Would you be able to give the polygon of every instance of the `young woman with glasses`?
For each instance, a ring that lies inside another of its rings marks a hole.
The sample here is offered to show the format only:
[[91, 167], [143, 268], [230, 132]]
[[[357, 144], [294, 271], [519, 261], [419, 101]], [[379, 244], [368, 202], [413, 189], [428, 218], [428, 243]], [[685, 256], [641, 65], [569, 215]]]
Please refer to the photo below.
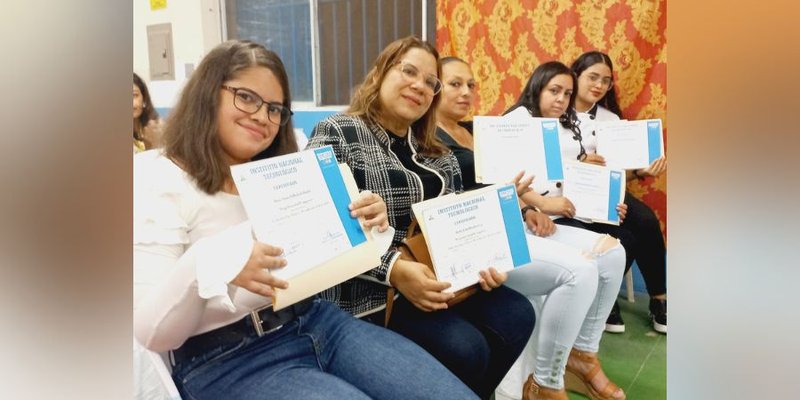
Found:
[[[439, 80], [438, 53], [433, 46], [414, 37], [408, 37], [391, 43], [381, 53], [356, 91], [346, 112], [323, 120], [315, 128], [309, 147], [333, 146], [338, 160], [350, 166], [360, 189], [377, 193], [386, 200], [390, 223], [395, 229], [393, 245], [397, 246], [405, 236], [412, 219], [411, 205], [426, 199], [462, 191], [461, 175], [456, 159], [435, 136], [435, 112], [442, 86]], [[535, 313], [526, 297], [502, 285], [508, 276], [491, 268], [480, 272], [480, 291], [453, 307], [446, 304], [454, 295], [444, 291], [450, 284], [437, 281], [429, 266], [400, 258], [400, 252], [394, 247], [383, 255], [381, 266], [323, 293], [325, 298], [333, 299], [343, 309], [383, 326], [389, 287], [397, 288], [399, 294], [394, 302], [388, 327], [418, 343], [451, 370], [482, 398], [488, 398], [524, 347], [533, 328]]]
[[[271, 307], [271, 295], [288, 284], [269, 272], [286, 265], [280, 248], [254, 240], [229, 167], [259, 157], [272, 157], [297, 151], [292, 129], [290, 92], [285, 69], [277, 54], [249, 41], [228, 41], [216, 47], [200, 63], [183, 90], [166, 128], [164, 149], [138, 153], [134, 159], [134, 327], [136, 340], [149, 350], [170, 353], [173, 379], [184, 399], [395, 399], [432, 398], [467, 399], [476, 397], [454, 375], [421, 348], [400, 335], [352, 317], [330, 302], [313, 297], [276, 312]], [[364, 192], [351, 205], [354, 216], [365, 218], [365, 226], [388, 227], [384, 201], [377, 195]]]
[[[624, 201], [628, 208], [626, 218], [621, 226], [630, 232], [634, 238], [633, 246], [627, 248], [630, 262], [626, 264], [626, 271], [630, 268], [632, 260], [636, 260], [645, 282], [650, 298], [649, 310], [653, 329], [666, 334], [667, 326], [666, 293], [666, 248], [659, 220], [651, 208], [627, 191]], [[590, 51], [583, 54], [574, 61], [571, 67], [577, 78], [578, 87], [575, 107], [581, 128], [587, 140], [595, 140], [593, 125], [595, 121], [610, 121], [622, 119], [622, 113], [618, 104], [613, 78], [613, 65], [609, 55], [596, 51]], [[666, 168], [666, 157], [655, 160], [649, 167], [643, 169], [628, 171], [629, 179], [659, 176]], [[616, 303], [606, 323], [608, 332], [624, 332], [625, 325]], [[586, 162], [605, 165], [602, 155], [593, 154]]]
[[[506, 284], [529, 298], [536, 309], [537, 319], [536, 328], [525, 350], [496, 391], [496, 399], [519, 398], [526, 400], [567, 399], [564, 384], [565, 367], [569, 364], [575, 368], [583, 362], [573, 351], [596, 352], [606, 317], [600, 313], [601, 304], [618, 291], [625, 260], [624, 250], [616, 239], [586, 230], [567, 226], [556, 226], [546, 215], [526, 207], [523, 210], [530, 232], [525, 235], [531, 249], [531, 265], [510, 270]], [[469, 65], [459, 58], [447, 57], [441, 61], [443, 87], [441, 100], [437, 108], [437, 135], [451, 148], [458, 160], [467, 190], [479, 187], [474, 178], [474, 155], [472, 143], [472, 123], [462, 121], [468, 115], [473, 102], [476, 83]]]

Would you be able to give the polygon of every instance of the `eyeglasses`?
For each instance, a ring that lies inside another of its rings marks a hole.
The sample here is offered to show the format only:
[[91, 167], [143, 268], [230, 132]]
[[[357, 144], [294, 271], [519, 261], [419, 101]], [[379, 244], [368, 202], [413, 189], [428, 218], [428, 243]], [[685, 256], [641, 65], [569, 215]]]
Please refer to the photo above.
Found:
[[[397, 64], [401, 67], [399, 69], [406, 80], [410, 82], [416, 82], [419, 78], [421, 74], [418, 68], [411, 64], [400, 60]], [[440, 92], [442, 88], [442, 82], [436, 77], [432, 75], [427, 75], [423, 77], [425, 86], [432, 94], [434, 96]]]
[[251, 90], [244, 88], [238, 88], [225, 85], [221, 86], [234, 94], [234, 106], [245, 113], [254, 114], [260, 110], [263, 105], [267, 105], [267, 114], [268, 118], [271, 122], [282, 126], [289, 122], [293, 114], [290, 109], [277, 102], [266, 102], [257, 94]]
[[605, 87], [607, 88], [611, 88], [613, 84], [613, 79], [610, 77], [604, 77], [601, 79], [600, 75], [599, 75], [595, 73], [591, 73], [586, 76], [593, 86], [599, 82]]

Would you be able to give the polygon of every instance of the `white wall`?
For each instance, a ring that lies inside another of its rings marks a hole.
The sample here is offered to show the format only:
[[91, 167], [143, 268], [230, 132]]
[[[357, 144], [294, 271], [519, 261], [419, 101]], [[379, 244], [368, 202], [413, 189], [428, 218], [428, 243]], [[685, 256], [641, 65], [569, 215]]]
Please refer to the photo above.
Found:
[[[133, 38], [134, 60], [133, 71], [146, 81], [155, 107], [172, 107], [179, 91], [186, 79], [186, 64], [191, 64], [193, 69], [207, 52], [221, 42], [221, 34], [219, 0], [167, 0], [167, 8], [151, 11], [149, 0], [133, 0]], [[175, 81], [150, 81], [146, 25], [168, 23], [172, 23]]]

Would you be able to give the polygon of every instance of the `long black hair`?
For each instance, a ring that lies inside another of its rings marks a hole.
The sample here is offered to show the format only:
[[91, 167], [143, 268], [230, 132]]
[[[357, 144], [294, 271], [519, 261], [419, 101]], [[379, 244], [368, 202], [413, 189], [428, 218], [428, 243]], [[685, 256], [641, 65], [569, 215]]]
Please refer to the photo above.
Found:
[[532, 117], [542, 117], [542, 113], [539, 106], [540, 97], [542, 92], [547, 85], [555, 76], [564, 74], [569, 76], [572, 80], [574, 89], [570, 97], [567, 109], [559, 118], [561, 125], [565, 128], [573, 132], [573, 139], [579, 142], [581, 146], [581, 151], [578, 156], [579, 160], [585, 153], [583, 149], [581, 131], [579, 127], [580, 123], [574, 107], [577, 94], [577, 79], [575, 74], [563, 63], [556, 61], [551, 61], [540, 65], [533, 72], [515, 104], [505, 111], [504, 115], [521, 106], [526, 108]]
[[[613, 79], [613, 64], [610, 58], [607, 54], [597, 51], [590, 51], [584, 53], [580, 56], [572, 63], [571, 68], [577, 78], [586, 70], [593, 65], [602, 63], [609, 67]], [[612, 84], [602, 98], [596, 103], [617, 115], [620, 119], [624, 119], [618, 103], [615, 87], [612, 79]], [[577, 85], [576, 90], [577, 93]]]

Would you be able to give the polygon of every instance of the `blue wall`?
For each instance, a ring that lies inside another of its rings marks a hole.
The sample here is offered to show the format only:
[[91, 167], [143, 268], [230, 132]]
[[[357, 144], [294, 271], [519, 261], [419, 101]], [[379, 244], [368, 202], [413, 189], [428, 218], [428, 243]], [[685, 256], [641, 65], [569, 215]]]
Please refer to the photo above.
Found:
[[338, 113], [338, 111], [295, 111], [293, 119], [294, 128], [302, 128], [307, 137], [310, 137], [314, 127], [321, 120], [331, 115]]

